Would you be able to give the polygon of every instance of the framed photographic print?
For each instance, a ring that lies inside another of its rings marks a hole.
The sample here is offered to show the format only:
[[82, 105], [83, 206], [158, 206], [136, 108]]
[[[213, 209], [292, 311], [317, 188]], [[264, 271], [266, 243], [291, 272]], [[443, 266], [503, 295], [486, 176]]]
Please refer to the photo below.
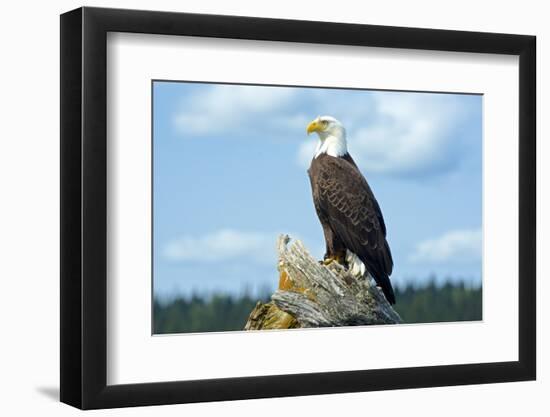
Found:
[[92, 8], [81, 8], [61, 15], [61, 401], [85, 409], [531, 380], [536, 376], [535, 163], [535, 38], [531, 36], [227, 16]]

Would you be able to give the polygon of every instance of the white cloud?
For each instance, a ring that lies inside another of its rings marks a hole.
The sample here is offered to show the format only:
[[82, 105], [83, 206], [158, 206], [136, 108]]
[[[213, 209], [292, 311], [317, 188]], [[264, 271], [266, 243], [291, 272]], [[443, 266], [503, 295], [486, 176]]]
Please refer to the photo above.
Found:
[[451, 171], [469, 152], [464, 152], [464, 145], [475, 143], [465, 133], [472, 120], [473, 101], [466, 96], [447, 94], [392, 92], [374, 92], [258, 86], [226, 85], [205, 85], [183, 98], [180, 109], [174, 116], [174, 125], [183, 138], [196, 138], [210, 135], [215, 136], [248, 137], [256, 139], [260, 137], [285, 138], [297, 142], [296, 161], [302, 167], [309, 166], [317, 139], [306, 136], [305, 131], [308, 122], [320, 114], [332, 115], [341, 121], [346, 127], [350, 152], [364, 172], [407, 177]]
[[423, 241], [418, 243], [410, 257], [411, 261], [417, 263], [450, 263], [463, 264], [475, 262], [481, 260], [482, 248], [482, 233], [481, 229], [472, 229], [468, 230], [459, 230], [451, 231], [439, 237]]
[[299, 165], [305, 168], [308, 168], [314, 155], [317, 144], [317, 142], [309, 140], [310, 141], [305, 141], [300, 144], [297, 156], [297, 161]]
[[276, 264], [276, 235], [253, 232], [240, 231], [231, 229], [222, 229], [215, 232], [201, 236], [182, 236], [167, 243], [163, 250], [163, 256], [167, 259], [173, 261], [183, 261], [201, 263], [209, 263], [235, 261], [243, 259], [261, 264]]
[[407, 174], [444, 168], [456, 160], [451, 153], [453, 134], [464, 118], [464, 110], [459, 107], [456, 100], [445, 95], [393, 94], [380, 94], [375, 96], [375, 106], [378, 116], [375, 123], [355, 130], [350, 138], [350, 144], [357, 153], [357, 158], [368, 171], [390, 174]]
[[[281, 122], [281, 117], [277, 110], [284, 110], [297, 90], [285, 88], [223, 85], [211, 85], [207, 89], [188, 97], [183, 104], [182, 109], [174, 118], [175, 126], [182, 132], [186, 132], [195, 135], [205, 135], [226, 132], [236, 129], [246, 128], [246, 124], [253, 118], [270, 115], [264, 118], [264, 122], [269, 123]], [[284, 123], [294, 123], [302, 121], [299, 115], [295, 115], [291, 118], [284, 117]]]
[[[407, 176], [450, 170], [459, 160], [460, 153], [456, 152], [464, 143], [452, 143], [461, 140], [462, 126], [471, 110], [461, 102], [461, 96], [434, 94], [379, 92], [372, 94], [369, 101], [357, 94], [348, 100], [338, 100], [330, 101], [330, 91], [317, 95], [319, 100], [329, 102], [331, 106], [324, 106], [331, 109], [327, 114], [332, 114], [340, 120], [346, 128], [350, 153], [365, 172]], [[309, 164], [312, 154], [305, 158], [306, 151], [311, 149], [311, 145], [302, 145], [298, 151], [298, 161], [303, 167]]]

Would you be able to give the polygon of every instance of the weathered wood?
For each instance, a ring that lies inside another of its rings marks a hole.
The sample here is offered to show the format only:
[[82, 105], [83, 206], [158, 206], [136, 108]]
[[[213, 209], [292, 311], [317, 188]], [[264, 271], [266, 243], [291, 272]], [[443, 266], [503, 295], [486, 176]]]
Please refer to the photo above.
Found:
[[272, 302], [264, 304], [258, 301], [245, 326], [245, 330], [277, 329], [287, 329], [300, 327], [296, 319], [289, 314], [281, 310]]
[[245, 326], [246, 330], [344, 326], [382, 324], [395, 324], [403, 321], [387, 301], [382, 292], [368, 276], [356, 276], [335, 261], [327, 266], [314, 259], [299, 240], [291, 242], [288, 235], [280, 235], [277, 246], [279, 258], [278, 268], [280, 275], [279, 288], [271, 297], [272, 301], [266, 304], [258, 303], [251, 313]]

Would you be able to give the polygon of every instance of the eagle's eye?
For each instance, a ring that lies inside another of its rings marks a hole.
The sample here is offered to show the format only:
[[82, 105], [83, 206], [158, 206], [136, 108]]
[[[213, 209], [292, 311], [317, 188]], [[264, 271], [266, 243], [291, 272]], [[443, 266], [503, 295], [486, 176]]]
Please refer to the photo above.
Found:
[[323, 128], [327, 128], [329, 124], [329, 121], [325, 120], [323, 120], [322, 123]]

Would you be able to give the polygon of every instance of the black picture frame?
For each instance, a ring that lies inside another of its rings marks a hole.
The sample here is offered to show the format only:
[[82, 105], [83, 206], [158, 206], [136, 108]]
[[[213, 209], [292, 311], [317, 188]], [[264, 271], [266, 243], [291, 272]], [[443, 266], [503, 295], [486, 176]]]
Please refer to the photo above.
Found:
[[[82, 409], [89, 409], [319, 394], [534, 380], [536, 376], [536, 119], [536, 40], [534, 36], [334, 23], [163, 12], [93, 8], [84, 7], [61, 15], [61, 312], [61, 401]], [[107, 386], [107, 284], [107, 180], [106, 41], [108, 32], [122, 32], [362, 46], [518, 55], [519, 62], [519, 361], [506, 362], [264, 376]]]

